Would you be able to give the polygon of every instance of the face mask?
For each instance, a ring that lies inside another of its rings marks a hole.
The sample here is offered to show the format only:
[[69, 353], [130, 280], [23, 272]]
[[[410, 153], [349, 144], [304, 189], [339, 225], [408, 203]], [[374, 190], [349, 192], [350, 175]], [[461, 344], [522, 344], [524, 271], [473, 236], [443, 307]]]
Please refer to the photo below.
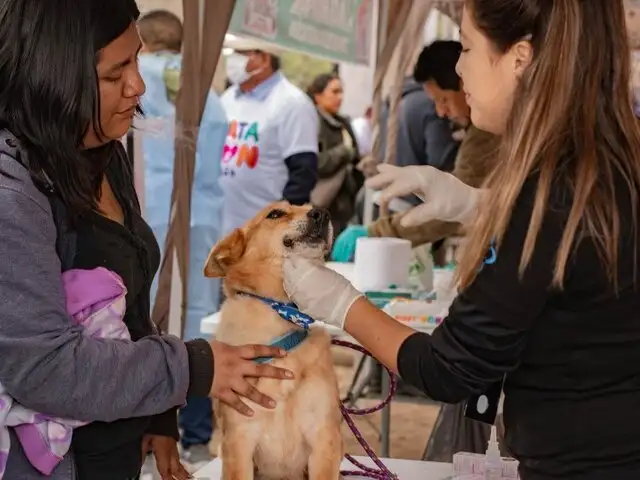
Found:
[[235, 54], [227, 57], [226, 62], [226, 71], [228, 80], [233, 84], [241, 84], [248, 80], [253, 75], [246, 71], [249, 58], [248, 56]]

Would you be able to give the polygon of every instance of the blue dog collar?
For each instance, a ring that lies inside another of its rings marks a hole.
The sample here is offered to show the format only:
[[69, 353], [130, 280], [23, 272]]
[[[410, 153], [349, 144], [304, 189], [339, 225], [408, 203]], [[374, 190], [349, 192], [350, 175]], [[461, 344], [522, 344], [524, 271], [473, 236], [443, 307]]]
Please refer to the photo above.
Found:
[[[293, 350], [301, 344], [307, 337], [310, 331], [306, 330], [294, 330], [272, 341], [269, 346], [280, 348], [288, 352]], [[261, 364], [270, 362], [274, 357], [259, 357], [254, 359], [255, 362]]]
[[[288, 352], [299, 346], [308, 336], [308, 328], [314, 321], [311, 317], [299, 311], [296, 305], [292, 303], [285, 303], [277, 301], [246, 292], [239, 292], [238, 294], [259, 300], [273, 309], [283, 319], [303, 328], [303, 330], [295, 330], [284, 335], [272, 341], [269, 346], [280, 348]], [[270, 357], [260, 357], [253, 360], [257, 363], [268, 363], [274, 358]]]
[[261, 301], [272, 308], [283, 319], [307, 330], [314, 321], [310, 316], [299, 311], [297, 306], [293, 303], [289, 303], [279, 302], [274, 300], [259, 296], [255, 294], [246, 292], [238, 292], [242, 295], [254, 298]]

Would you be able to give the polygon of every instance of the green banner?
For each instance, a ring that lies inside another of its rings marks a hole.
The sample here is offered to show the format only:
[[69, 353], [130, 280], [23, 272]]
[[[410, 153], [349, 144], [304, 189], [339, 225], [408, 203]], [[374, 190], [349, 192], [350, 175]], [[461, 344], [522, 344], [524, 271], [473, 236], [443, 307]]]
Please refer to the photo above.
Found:
[[290, 49], [336, 61], [343, 61], [361, 64], [370, 64], [370, 58], [373, 27], [373, 0], [237, 0], [230, 26], [229, 32], [236, 35], [252, 37], [272, 43], [286, 49]]

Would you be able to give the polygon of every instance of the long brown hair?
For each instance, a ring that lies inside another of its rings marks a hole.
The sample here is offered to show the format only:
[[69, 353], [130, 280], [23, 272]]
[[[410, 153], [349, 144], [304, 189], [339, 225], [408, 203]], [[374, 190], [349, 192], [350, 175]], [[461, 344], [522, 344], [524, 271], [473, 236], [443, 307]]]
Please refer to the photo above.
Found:
[[[472, 230], [460, 263], [459, 280], [463, 288], [473, 282], [491, 241], [495, 241], [498, 248], [509, 225], [513, 209], [526, 180], [534, 174], [539, 175], [533, 210], [521, 257], [519, 270], [521, 276], [531, 260], [539, 232], [547, 209], [552, 186], [559, 180], [570, 188], [572, 205], [556, 255], [553, 285], [562, 288], [569, 256], [582, 236], [589, 236], [595, 242], [600, 258], [612, 282], [616, 287], [619, 242], [621, 223], [614, 182], [615, 176], [627, 182], [633, 214], [633, 231], [636, 232], [636, 207], [640, 185], [640, 132], [632, 108], [630, 80], [630, 53], [625, 25], [623, 0], [467, 0], [467, 7], [475, 24], [492, 42], [498, 52], [503, 53], [522, 39], [530, 39], [534, 53], [532, 62], [523, 76], [502, 140], [497, 164], [485, 185], [490, 191], [479, 208], [477, 224]], [[569, 165], [562, 164], [567, 158], [571, 158]]]

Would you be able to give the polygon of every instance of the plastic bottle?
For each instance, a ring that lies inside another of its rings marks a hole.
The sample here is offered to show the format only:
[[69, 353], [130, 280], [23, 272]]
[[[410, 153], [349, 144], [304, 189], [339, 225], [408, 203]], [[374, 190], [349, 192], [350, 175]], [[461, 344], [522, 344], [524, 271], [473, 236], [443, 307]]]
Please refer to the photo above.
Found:
[[492, 426], [490, 437], [485, 455], [485, 480], [500, 480], [502, 477], [502, 463], [501, 456], [497, 439], [497, 431], [495, 426]]

